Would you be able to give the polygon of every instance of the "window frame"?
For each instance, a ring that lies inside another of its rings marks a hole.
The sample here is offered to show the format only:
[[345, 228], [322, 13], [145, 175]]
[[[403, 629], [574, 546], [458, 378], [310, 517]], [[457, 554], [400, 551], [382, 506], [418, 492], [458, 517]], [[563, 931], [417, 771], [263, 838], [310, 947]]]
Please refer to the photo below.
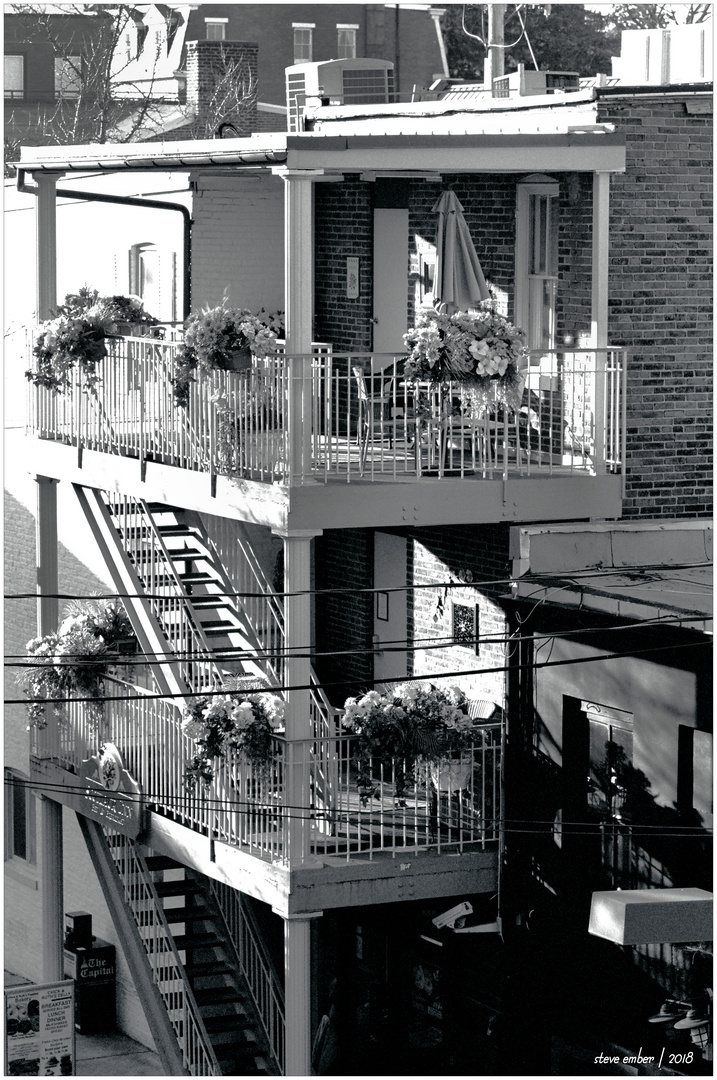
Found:
[[[292, 23], [294, 64], [310, 63], [313, 62], [313, 33], [316, 23]], [[297, 56], [297, 32], [304, 32], [308, 33], [308, 56]]]
[[[68, 99], [69, 100], [76, 100], [81, 96], [82, 88], [82, 77], [83, 57], [80, 55], [69, 54], [67, 55], [56, 55], [54, 58], [54, 96], [56, 100]], [[76, 88], [69, 91], [63, 90], [59, 84], [58, 75], [62, 70], [58, 71], [58, 65], [70, 65], [69, 70], [72, 77], [78, 81]]]
[[[337, 35], [337, 59], [353, 58], [357, 58], [357, 33], [359, 29], [359, 24], [346, 24], [336, 23]], [[342, 52], [341, 38], [343, 32], [350, 34], [348, 47], [353, 50], [349, 52]]]
[[[559, 183], [555, 178], [535, 173], [519, 182], [516, 189], [515, 302], [515, 323], [526, 331], [528, 347], [533, 350], [554, 351], [557, 346], [557, 296], [559, 280], [557, 258]], [[535, 196], [547, 197], [546, 252], [555, 244], [555, 273], [543, 272], [535, 273], [531, 271], [531, 244], [536, 232], [533, 226], [532, 213]], [[535, 293], [535, 284], [542, 281], [552, 295], [551, 302], [551, 325], [547, 326], [548, 341], [536, 341], [532, 331], [537, 327], [536, 314], [531, 305], [531, 293]]]
[[4, 92], [5, 100], [24, 100], [26, 93], [26, 63], [27, 59], [25, 53], [4, 53], [4, 75], [7, 76], [8, 71], [7, 62], [11, 59], [20, 61], [21, 86], [17, 89], [6, 86], [4, 79]]
[[[204, 17], [205, 29], [205, 40], [225, 41], [227, 25], [229, 21], [227, 17]], [[216, 36], [210, 35], [209, 31], [210, 27], [213, 29], [221, 29], [221, 36]]]
[[[37, 863], [36, 838], [36, 818], [34, 793], [29, 785], [29, 777], [16, 768], [5, 767], [4, 772], [5, 789], [4, 810], [5, 821], [4, 842], [4, 860], [6, 867], [17, 870], [20, 875], [30, 875], [34, 877], [34, 869]], [[25, 854], [17, 854], [15, 839], [16, 813], [16, 800], [18, 791], [24, 792], [25, 834]]]

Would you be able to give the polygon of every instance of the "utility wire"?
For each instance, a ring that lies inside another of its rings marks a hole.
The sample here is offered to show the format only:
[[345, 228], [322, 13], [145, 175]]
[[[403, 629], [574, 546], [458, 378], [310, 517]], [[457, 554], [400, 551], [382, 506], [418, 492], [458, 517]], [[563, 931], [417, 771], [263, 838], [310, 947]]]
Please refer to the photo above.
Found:
[[[174, 796], [149, 792], [140, 792], [142, 799], [148, 803], [156, 802], [166, 805], [185, 804], [189, 801], [199, 801], [204, 809], [212, 811], [223, 810], [245, 817], [269, 812], [274, 816], [281, 816], [282, 821], [305, 821], [322, 819], [335, 824], [347, 819], [335, 811], [318, 807], [270, 802], [252, 802], [224, 797], [210, 797], [204, 793], [178, 794]], [[698, 826], [669, 826], [634, 823], [571, 821], [561, 821], [560, 830], [569, 830], [569, 836], [594, 836], [602, 826], [630, 829], [633, 838], [642, 836], [669, 839], [689, 840], [697, 838], [712, 839], [713, 832]], [[490, 820], [504, 833], [524, 835], [555, 835], [556, 823], [550, 820], [511, 819], [498, 817]], [[42, 793], [77, 794], [82, 791], [62, 785], [16, 777], [5, 777], [5, 785]], [[386, 825], [385, 810], [373, 816], [370, 810], [356, 807], [348, 812], [358, 820], [346, 823], [362, 827]], [[130, 799], [118, 792], [112, 792], [99, 788], [90, 788], [93, 798], [109, 803], [119, 801], [126, 805]], [[402, 816], [400, 807], [397, 813]]]
[[[540, 668], [597, 662], [626, 657], [633, 657], [687, 648], [693, 649], [712, 645], [710, 640], [658, 646], [623, 653], [614, 652], [592, 657], [580, 657], [554, 661], [455, 670], [422, 676], [398, 675], [394, 677], [382, 677], [378, 679], [362, 679], [361, 682], [367, 685], [383, 684], [387, 682], [403, 682], [410, 678], [417, 678], [432, 682], [445, 679], [477, 674], [493, 674], [521, 670], [536, 670]], [[64, 704], [121, 701], [185, 699], [223, 696], [231, 692], [223, 688], [216, 690], [187, 691], [179, 693], [147, 693], [132, 695], [111, 695], [63, 698], [37, 698], [29, 699], [44, 704]], [[316, 689], [316, 683], [283, 685], [241, 690], [242, 694], [264, 693], [279, 690], [285, 692]], [[346, 685], [347, 679], [320, 682], [321, 688]], [[28, 697], [18, 699], [6, 698], [5, 705], [28, 705]]]

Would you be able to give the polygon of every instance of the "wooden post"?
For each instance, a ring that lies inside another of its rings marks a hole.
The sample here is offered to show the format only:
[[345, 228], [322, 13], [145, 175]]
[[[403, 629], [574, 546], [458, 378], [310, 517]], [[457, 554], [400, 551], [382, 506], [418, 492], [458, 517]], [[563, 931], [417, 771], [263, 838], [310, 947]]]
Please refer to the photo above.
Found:
[[[63, 979], [63, 935], [64, 931], [63, 888], [62, 805], [45, 796], [40, 796], [41, 852], [41, 881], [43, 978], [47, 983]], [[42, 636], [56, 630], [58, 625], [57, 480], [37, 475], [37, 515], [36, 538], [37, 582], [37, 635]], [[50, 709], [47, 717], [48, 725], [45, 735], [46, 749], [52, 756], [59, 748], [59, 735], [56, 718]]]
[[608, 343], [608, 277], [609, 255], [609, 210], [610, 174], [606, 172], [595, 172], [593, 180], [592, 250], [591, 344], [595, 349], [595, 403], [594, 467], [597, 474], [606, 472], [605, 453], [606, 393], [606, 350]]
[[289, 444], [291, 483], [301, 484], [311, 480], [312, 364], [311, 352], [314, 310], [314, 275], [313, 242], [314, 231], [313, 180], [324, 171], [292, 170], [281, 167], [274, 170], [285, 182], [285, 246], [284, 250], [285, 282], [286, 354], [290, 367], [289, 412]]

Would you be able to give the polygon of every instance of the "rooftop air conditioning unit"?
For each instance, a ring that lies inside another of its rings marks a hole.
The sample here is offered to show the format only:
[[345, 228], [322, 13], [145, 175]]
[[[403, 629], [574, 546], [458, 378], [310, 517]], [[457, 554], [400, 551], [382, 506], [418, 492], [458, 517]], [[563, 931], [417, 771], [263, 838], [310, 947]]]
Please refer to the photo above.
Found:
[[524, 66], [520, 64], [518, 70], [507, 75], [501, 76], [493, 79], [493, 96], [499, 98], [531, 96], [570, 92], [579, 90], [579, 74], [575, 72], [535, 71], [525, 71]]
[[294, 132], [303, 130], [303, 119], [304, 107], [308, 99], [314, 99], [316, 104], [333, 105], [384, 104], [394, 100], [393, 62], [378, 59], [362, 58], [346, 58], [344, 59], [306, 63], [287, 67], [286, 73], [288, 130]]

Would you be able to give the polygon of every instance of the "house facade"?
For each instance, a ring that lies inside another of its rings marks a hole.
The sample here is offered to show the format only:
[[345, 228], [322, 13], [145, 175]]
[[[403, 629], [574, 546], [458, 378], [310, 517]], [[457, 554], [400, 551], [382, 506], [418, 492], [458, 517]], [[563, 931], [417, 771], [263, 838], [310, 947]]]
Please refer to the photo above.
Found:
[[[539, 556], [526, 565], [524, 531], [539, 525], [558, 552], [565, 523], [617, 522], [620, 536], [663, 523], [677, 539], [672, 550], [613, 565], [600, 553], [550, 567], [559, 571], [703, 567], [684, 536], [707, 543], [710, 417], [709, 92], [695, 86], [591, 87], [560, 95], [370, 106], [315, 106], [300, 132], [160, 146], [28, 148], [20, 163], [37, 198], [40, 315], [56, 302], [52, 258], [56, 176], [85, 170], [188, 171], [192, 190], [191, 299], [194, 307], [221, 302], [286, 309], [284, 358], [193, 385], [185, 411], [172, 401], [167, 382], [177, 345], [169, 339], [131, 338], [115, 347], [97, 387], [77, 390], [83, 404], [30, 387], [27, 461], [38, 482], [40, 633], [56, 629], [59, 617], [53, 538], [58, 489], [72, 488], [132, 622], [149, 675], [122, 676], [103, 708], [128, 795], [141, 793], [143, 818], [119, 824], [83, 802], [72, 777], [104, 754], [79, 702], [68, 707], [64, 724], [34, 732], [25, 776], [48, 793], [38, 807], [45, 836], [40, 881], [45, 979], [61, 966], [62, 914], [76, 894], [66, 869], [64, 899], [46, 888], [61, 873], [61, 823], [76, 816], [133, 985], [167, 1069], [256, 1067], [289, 1074], [406, 1071], [535, 1073], [588, 1052], [594, 1038], [637, 1051], [639, 1011], [683, 990], [685, 960], [591, 948], [585, 907], [593, 890], [635, 871], [634, 849], [647, 850], [653, 870], [637, 884], [706, 888], [707, 810], [701, 772], [710, 730], [701, 600], [672, 605], [669, 628], [653, 625], [650, 606], [616, 611], [547, 594]], [[520, 410], [497, 407], [469, 426], [443, 400], [421, 399], [402, 376], [403, 335], [435, 288], [436, 202], [446, 189], [459, 198], [496, 306], [527, 331], [530, 352]], [[407, 679], [459, 682], [484, 722], [467, 784], [457, 789], [426, 773], [403, 806], [388, 781], [367, 808], [356, 795], [340, 711], [346, 695]], [[181, 731], [181, 706], [231, 674], [256, 675], [257, 668], [284, 693], [287, 709], [280, 770], [267, 779], [236, 762], [197, 797], [182, 785], [192, 743]], [[575, 912], [569, 941], [631, 990], [627, 1020], [592, 1004], [559, 940], [565, 910]], [[643, 798], [623, 825], [601, 801], [599, 746], [604, 731], [630, 766]], [[658, 823], [665, 835], [689, 821], [694, 860], [626, 834]], [[170, 1004], [171, 987], [147, 944], [146, 926], [156, 927], [184, 997], [180, 1026]], [[472, 910], [465, 926], [440, 916], [467, 900]], [[628, 861], [606, 863], [602, 845], [613, 841]], [[571, 826], [594, 810], [586, 843]], [[588, 792], [577, 781], [585, 764], [595, 774]], [[205, 1003], [227, 1000], [220, 1023]], [[647, 696], [659, 677], [661, 707]], [[120, 1023], [134, 1032], [129, 1004]]]

